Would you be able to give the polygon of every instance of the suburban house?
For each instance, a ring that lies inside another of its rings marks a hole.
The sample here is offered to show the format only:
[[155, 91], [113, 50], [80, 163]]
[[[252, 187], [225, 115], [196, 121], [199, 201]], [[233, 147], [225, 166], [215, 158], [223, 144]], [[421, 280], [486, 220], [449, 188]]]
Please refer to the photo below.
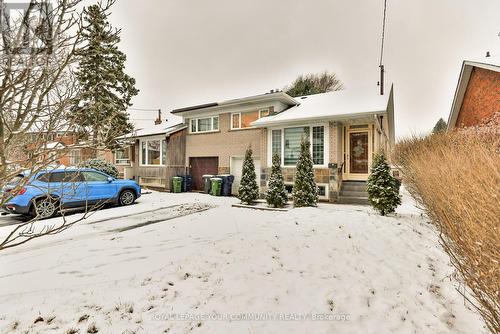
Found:
[[277, 154], [281, 157], [282, 171], [290, 192], [294, 181], [295, 167], [299, 155], [301, 137], [309, 137], [311, 154], [314, 166], [315, 178], [320, 199], [325, 201], [350, 203], [366, 201], [364, 181], [368, 178], [373, 155], [380, 150], [387, 152], [394, 143], [394, 110], [393, 91], [392, 87], [388, 95], [380, 95], [374, 90], [344, 90], [295, 98], [296, 105], [280, 113], [263, 118], [252, 123], [253, 127], [262, 129], [261, 162], [262, 168], [260, 178], [261, 192], [265, 192], [270, 171], [272, 155]]
[[464, 61], [462, 67], [451, 110], [448, 122], [448, 129], [473, 126], [480, 124], [492, 118], [494, 114], [500, 112], [500, 57], [488, 57], [475, 61]]
[[388, 95], [378, 95], [375, 89], [368, 91], [346, 90], [294, 98], [282, 92], [273, 92], [266, 94], [231, 100], [200, 105], [173, 110], [173, 114], [183, 117], [183, 122], [186, 127], [185, 161], [187, 172], [193, 176], [193, 190], [203, 190], [202, 175], [233, 174], [235, 178], [233, 193], [237, 193], [245, 151], [248, 146], [252, 146], [258, 180], [262, 194], [266, 191], [271, 165], [272, 154], [280, 154], [285, 181], [290, 192], [294, 181], [295, 167], [299, 153], [301, 136], [308, 136], [311, 142], [311, 150], [320, 199], [333, 202], [342, 201], [341, 193], [346, 197], [353, 196], [354, 201], [364, 190], [364, 184], [348, 182], [361, 182], [367, 179], [373, 154], [379, 150], [388, 150], [394, 143], [394, 111], [393, 92], [392, 87]]
[[202, 175], [231, 174], [235, 176], [232, 193], [236, 194], [241, 177], [242, 166], [246, 148], [251, 146], [254, 152], [257, 175], [260, 175], [260, 168], [265, 166], [260, 161], [265, 158], [261, 156], [263, 141], [262, 130], [251, 125], [253, 121], [281, 112], [299, 103], [294, 99], [283, 92], [273, 92], [271, 93], [231, 100], [194, 106], [173, 110], [172, 114], [183, 117], [183, 123], [187, 126], [185, 163], [189, 173], [193, 178], [193, 190], [203, 190]]
[[185, 175], [185, 164], [186, 132], [186, 126], [180, 123], [169, 125], [161, 122], [154, 125], [137, 130], [132, 133], [119, 138], [123, 144], [122, 148], [114, 152], [115, 156], [115, 164], [125, 179], [135, 179], [140, 185], [170, 191], [172, 177], [178, 175]]

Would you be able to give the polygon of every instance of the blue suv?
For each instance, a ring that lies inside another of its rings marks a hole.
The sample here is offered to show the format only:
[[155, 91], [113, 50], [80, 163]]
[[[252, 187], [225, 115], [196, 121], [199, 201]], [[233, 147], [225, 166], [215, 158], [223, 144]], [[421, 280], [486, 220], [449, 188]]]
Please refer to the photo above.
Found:
[[[118, 180], [108, 175], [96, 170], [88, 168], [82, 169], [68, 169], [44, 171], [29, 175], [20, 174], [4, 187], [2, 197], [5, 204], [1, 206], [4, 212], [26, 215], [32, 217], [46, 218], [54, 216], [60, 210], [86, 208], [97, 208], [105, 204], [131, 205], [141, 194], [141, 187], [134, 180]], [[30, 178], [22, 188], [18, 186], [24, 178]]]

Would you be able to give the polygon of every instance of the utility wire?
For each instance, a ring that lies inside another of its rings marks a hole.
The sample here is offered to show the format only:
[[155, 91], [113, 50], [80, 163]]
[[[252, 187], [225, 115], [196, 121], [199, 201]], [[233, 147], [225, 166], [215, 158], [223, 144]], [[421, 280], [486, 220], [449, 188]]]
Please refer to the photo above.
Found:
[[383, 62], [384, 43], [385, 35], [386, 17], [387, 4], [387, 0], [384, 0], [384, 4], [383, 19], [383, 25], [382, 34], [381, 45], [380, 60], [379, 65], [381, 66]]
[[139, 108], [127, 108], [127, 110], [138, 111], [154, 111], [156, 112], [160, 110], [160, 108], [155, 109]]

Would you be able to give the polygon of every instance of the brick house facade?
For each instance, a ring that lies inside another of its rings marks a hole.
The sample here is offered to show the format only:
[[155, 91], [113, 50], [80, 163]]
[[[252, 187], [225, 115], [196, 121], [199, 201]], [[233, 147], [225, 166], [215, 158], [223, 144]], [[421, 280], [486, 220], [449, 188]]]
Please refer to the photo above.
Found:
[[491, 118], [494, 113], [500, 112], [500, 60], [497, 58], [489, 57], [479, 61], [464, 61], [461, 72], [448, 122], [448, 128], [475, 126], [484, 122]]

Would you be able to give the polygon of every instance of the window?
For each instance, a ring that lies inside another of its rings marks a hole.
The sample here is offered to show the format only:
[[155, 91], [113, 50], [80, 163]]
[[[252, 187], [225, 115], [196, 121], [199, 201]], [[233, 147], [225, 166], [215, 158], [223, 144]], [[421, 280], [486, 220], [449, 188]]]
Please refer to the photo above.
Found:
[[282, 166], [291, 167], [296, 165], [300, 154], [300, 146], [302, 138], [304, 137], [310, 140], [310, 151], [311, 157], [315, 166], [324, 166], [327, 164], [328, 142], [328, 129], [323, 125], [311, 125], [313, 126], [271, 129], [268, 138], [268, 160], [270, 164], [273, 154], [277, 154], [280, 156]]
[[80, 173], [74, 172], [52, 172], [54, 173], [50, 173], [50, 177], [49, 179], [51, 183], [66, 182], [77, 182], [82, 181], [82, 178]]
[[240, 129], [247, 128], [251, 127], [251, 123], [261, 118], [269, 115], [269, 109], [262, 109], [258, 111], [251, 111], [238, 113], [234, 113], [230, 116], [232, 116], [231, 125], [231, 129]]
[[322, 126], [316, 126], [312, 128], [313, 137], [312, 135], [312, 154], [313, 164], [317, 165], [321, 165], [324, 164], [324, 127]]
[[232, 114], [232, 129], [236, 129], [240, 128], [240, 114], [238, 113], [236, 114]]
[[284, 166], [293, 166], [297, 164], [298, 158], [300, 154], [300, 146], [302, 137], [309, 137], [309, 127], [298, 127], [294, 128], [286, 128], [284, 131]]
[[120, 165], [126, 165], [130, 164], [130, 148], [128, 147], [126, 148], [118, 149], [114, 152], [115, 154], [115, 164]]
[[191, 125], [190, 130], [191, 128], [191, 133], [199, 133], [217, 131], [219, 130], [219, 116], [213, 116], [211, 117], [192, 119], [190, 121]]
[[167, 151], [167, 140], [159, 138], [157, 139], [151, 139], [141, 140], [140, 143], [141, 150], [140, 151], [141, 156], [140, 157], [141, 165], [152, 165], [150, 166], [166, 165]]
[[105, 175], [100, 173], [88, 171], [83, 171], [85, 172], [82, 172], [84, 180], [87, 182], [108, 182], [108, 176]]
[[167, 155], [167, 143], [166, 139], [163, 139], [161, 145], [162, 143], [162, 148], [161, 163], [162, 165], [166, 165]]
[[159, 165], [160, 163], [161, 151], [161, 141], [159, 140], [151, 140], [147, 142], [147, 164], [150, 165]]
[[324, 186], [317, 186], [318, 196], [321, 197], [325, 197], [326, 195], [326, 187]]
[[282, 131], [280, 130], [272, 130], [272, 156], [276, 155], [277, 153], [281, 160], [281, 141]]
[[70, 152], [69, 161], [71, 165], [76, 165], [80, 163], [81, 161], [81, 151], [79, 150], [71, 150]]

